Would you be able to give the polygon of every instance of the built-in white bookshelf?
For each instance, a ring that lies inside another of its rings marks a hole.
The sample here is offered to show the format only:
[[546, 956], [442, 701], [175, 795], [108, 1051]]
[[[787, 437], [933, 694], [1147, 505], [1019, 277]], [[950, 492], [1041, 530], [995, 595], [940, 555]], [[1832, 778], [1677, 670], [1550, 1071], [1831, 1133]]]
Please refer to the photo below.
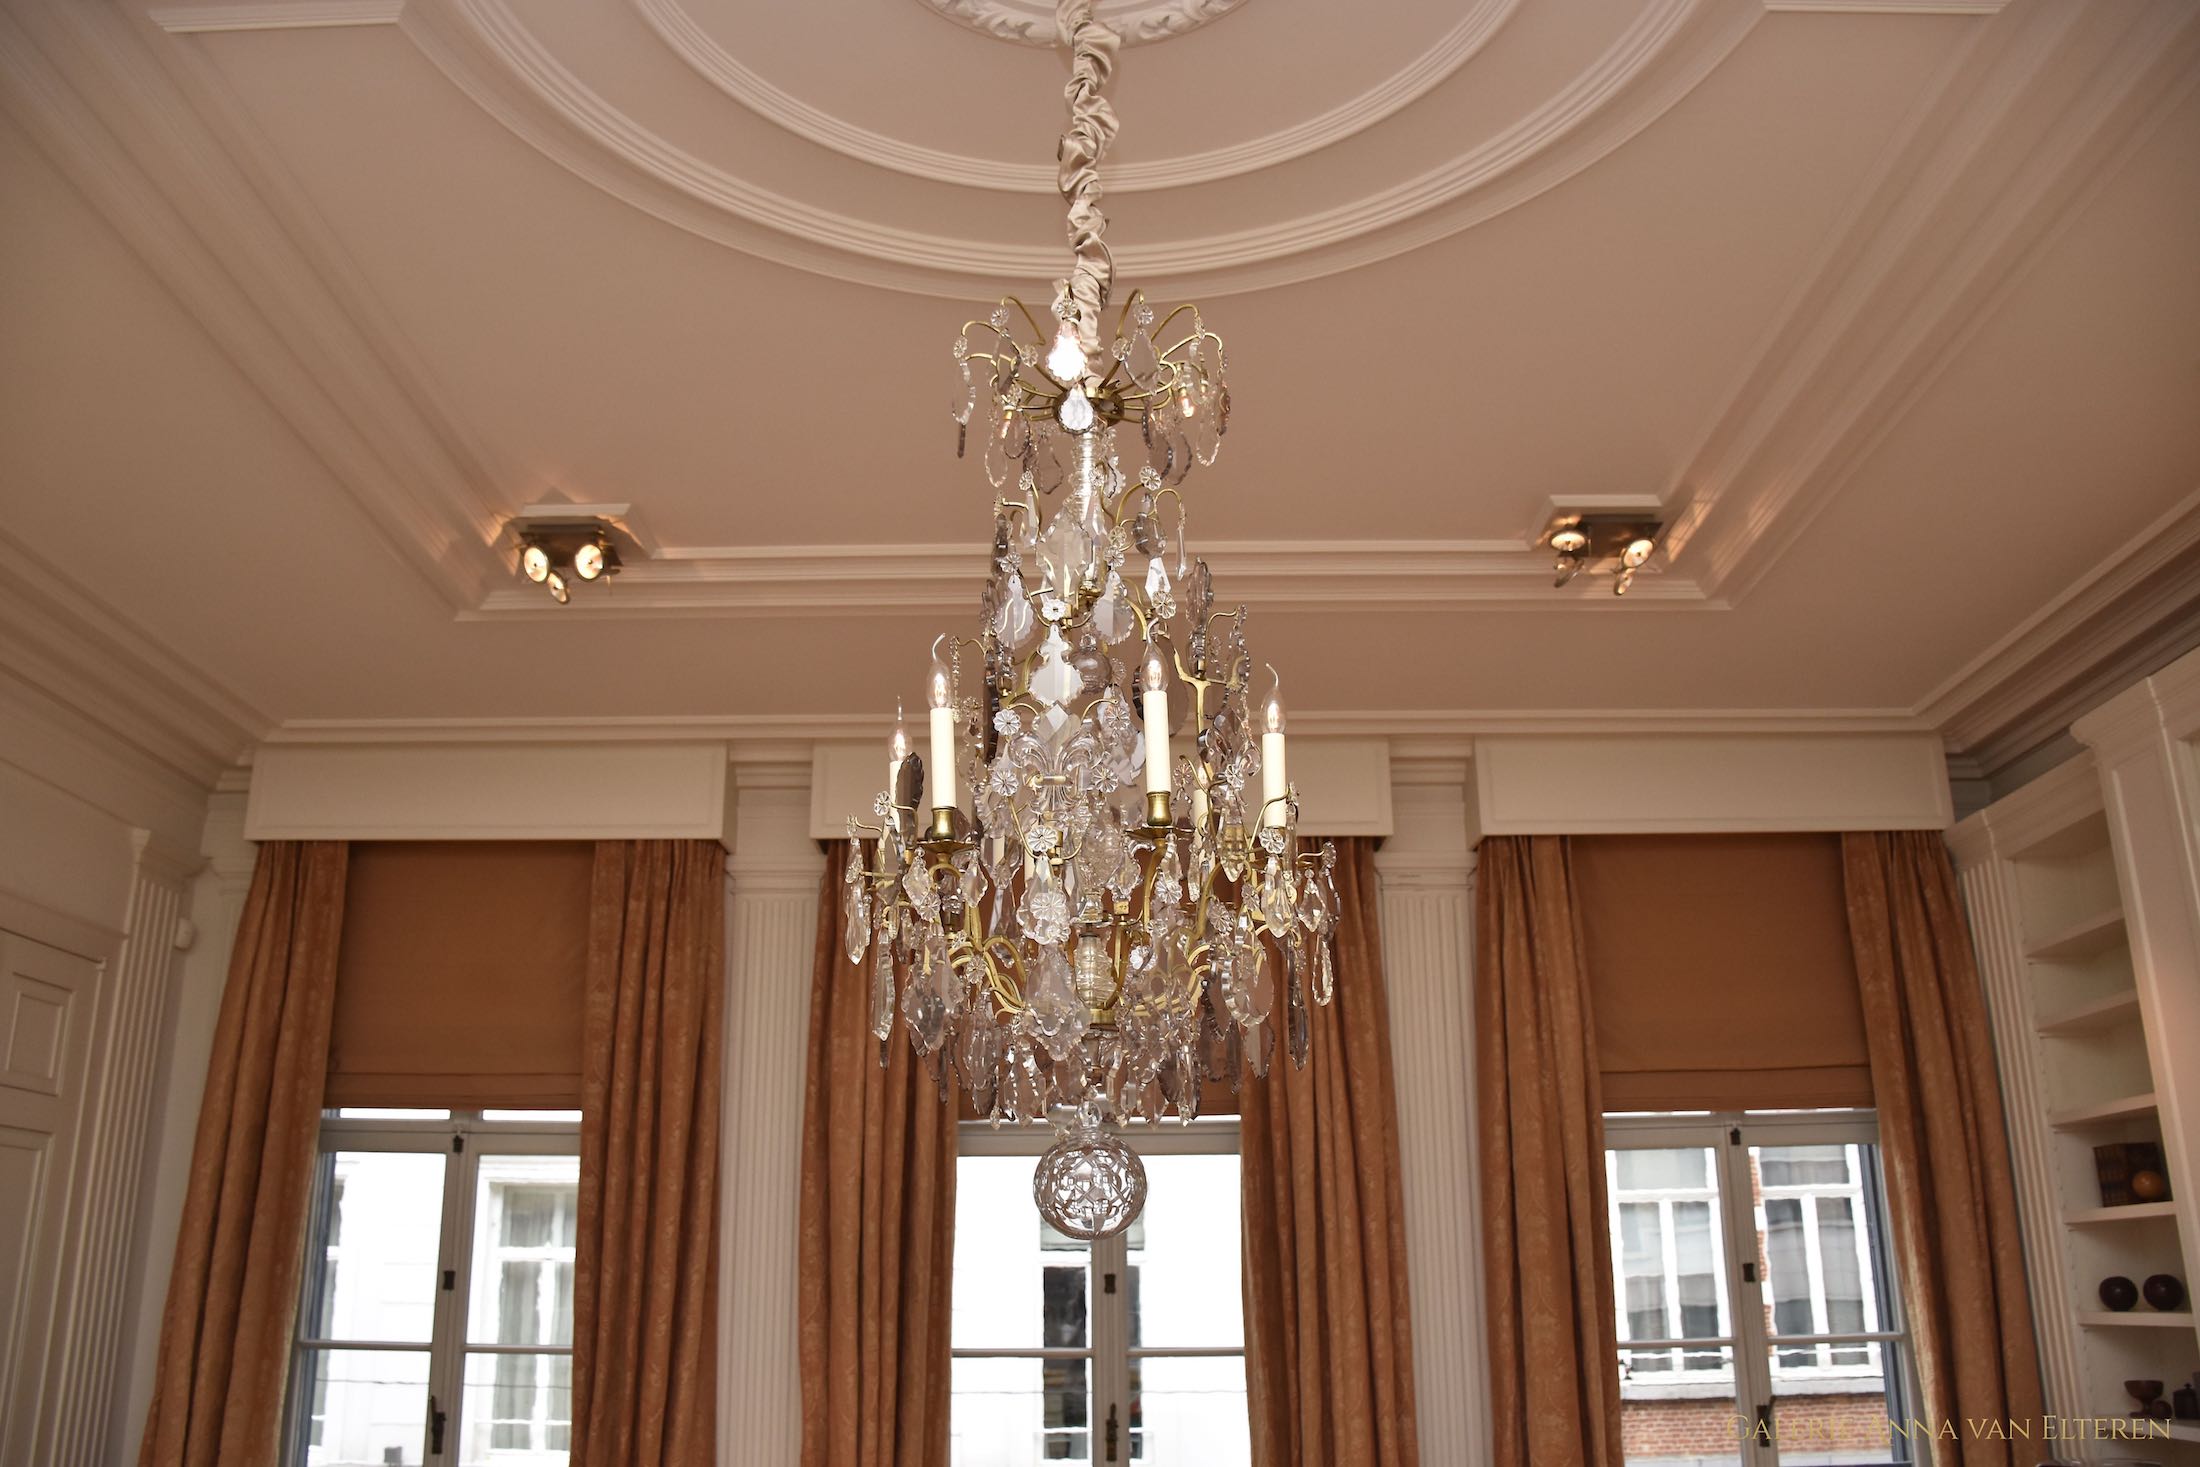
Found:
[[[2162, 1380], [2165, 1398], [2200, 1372], [2200, 1333], [2189, 1297], [2176, 1309], [2111, 1311], [2099, 1295], [2102, 1279], [2170, 1274], [2189, 1288], [2200, 1278], [2200, 1049], [2200, 886], [2193, 853], [2200, 836], [2200, 659], [2190, 658], [2079, 722], [2087, 752], [1961, 823], [1951, 836], [1992, 1013], [2050, 1410], [2066, 1418], [2122, 1416], [2134, 1409], [2125, 1380]], [[2096, 1146], [2143, 1141], [2162, 1148], [2171, 1197], [2108, 1205], [2096, 1171]], [[2200, 1421], [2173, 1421], [2164, 1440], [2080, 1447], [2080, 1460], [2137, 1459], [2200, 1467]], [[2166, 698], [2189, 705], [2188, 713], [2169, 713]]]

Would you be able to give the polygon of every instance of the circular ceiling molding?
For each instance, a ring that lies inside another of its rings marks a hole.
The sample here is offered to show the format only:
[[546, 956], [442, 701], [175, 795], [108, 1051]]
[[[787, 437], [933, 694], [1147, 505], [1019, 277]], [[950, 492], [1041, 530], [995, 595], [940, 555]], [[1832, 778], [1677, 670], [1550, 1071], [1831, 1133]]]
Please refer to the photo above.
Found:
[[[998, 291], [1003, 282], [1046, 280], [1063, 266], [1060, 245], [1014, 244], [908, 228], [790, 196], [694, 155], [595, 91], [547, 50], [507, 0], [418, 0], [406, 7], [402, 28], [434, 65], [488, 113], [566, 170], [642, 211], [738, 250], [832, 278], [961, 300]], [[1765, 13], [1764, 0], [1640, 0], [1640, 7], [1591, 64], [1516, 120], [1434, 168], [1383, 185], [1356, 199], [1239, 229], [1118, 249], [1118, 274], [1156, 290], [1219, 295], [1308, 280], [1385, 259], [1474, 226], [1574, 176], [1652, 124], [1710, 75]]]
[[[1054, 6], [1039, 0], [918, 0], [924, 7], [964, 27], [996, 39], [1034, 47], [1053, 48], [1061, 44]], [[1095, 9], [1096, 18], [1116, 32], [1127, 46], [1165, 40], [1197, 29], [1237, 8], [1244, 0], [1100, 0]]]
[[[631, 0], [634, 8], [683, 62], [734, 101], [795, 135], [859, 161], [931, 181], [1004, 192], [1054, 194], [1059, 186], [1052, 164], [992, 160], [926, 147], [847, 121], [791, 95], [741, 61], [689, 12], [682, 0]], [[1451, 28], [1412, 62], [1356, 98], [1261, 138], [1172, 158], [1108, 163], [1106, 187], [1116, 194], [1195, 186], [1276, 166], [1354, 136], [1419, 100], [1473, 58], [1515, 12], [1522, 0], [1471, 0]], [[1032, 0], [917, 0], [927, 8], [992, 36], [1035, 46], [1054, 46], [1052, 8]], [[1142, 40], [1181, 34], [1243, 4], [1241, 0], [1119, 0], [1100, 5], [1100, 16], [1119, 26], [1124, 18], [1162, 29]], [[1044, 16], [1044, 31], [1003, 31], [995, 26], [1034, 27]]]

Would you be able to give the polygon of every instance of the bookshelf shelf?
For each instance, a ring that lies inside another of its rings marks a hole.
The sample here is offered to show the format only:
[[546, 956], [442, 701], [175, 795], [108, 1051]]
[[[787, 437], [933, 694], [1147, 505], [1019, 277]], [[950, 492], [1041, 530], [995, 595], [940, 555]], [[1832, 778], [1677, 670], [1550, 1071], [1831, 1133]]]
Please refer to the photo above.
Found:
[[2073, 961], [2095, 956], [2126, 939], [2124, 909], [2118, 904], [2028, 942], [2025, 949], [2026, 958], [2036, 961]]
[[2079, 1323], [2088, 1328], [2150, 1328], [2194, 1330], [2195, 1318], [2191, 1311], [2164, 1312], [2135, 1309], [2127, 1312], [2081, 1312], [2078, 1316]]
[[2153, 1219], [2174, 1219], [2177, 1215], [2175, 1202], [2164, 1201], [2085, 1209], [2066, 1213], [2064, 1221], [2071, 1226], [2090, 1226], [2143, 1221]]
[[2152, 1091], [2111, 1100], [2049, 1112], [2048, 1125], [2059, 1131], [2081, 1130], [2149, 1115], [2156, 1111], [2156, 1095]]
[[2130, 990], [2067, 1009], [2039, 1023], [2036, 1030], [2044, 1037], [2068, 1037], [2099, 1032], [2139, 1020], [2137, 990]]

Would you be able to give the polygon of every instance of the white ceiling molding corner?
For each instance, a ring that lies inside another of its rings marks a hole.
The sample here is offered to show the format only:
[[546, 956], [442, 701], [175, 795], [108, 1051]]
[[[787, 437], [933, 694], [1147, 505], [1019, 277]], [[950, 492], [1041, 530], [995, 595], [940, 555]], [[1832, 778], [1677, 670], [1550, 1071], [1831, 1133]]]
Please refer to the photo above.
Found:
[[156, 4], [145, 11], [151, 21], [170, 34], [198, 34], [243, 31], [335, 28], [396, 24], [406, 0], [233, 0], [229, 3]]
[[[1669, 553], [1711, 593], [1739, 602], [1909, 410], [2088, 190], [2099, 186], [2193, 86], [2200, 52], [2200, 7], [2131, 14], [2083, 5], [2026, 6], [1978, 37], [1949, 69], [1936, 95], [1918, 109], [1845, 227], [1830, 234], [1828, 248], [1675, 485], [1681, 509], [1668, 533]], [[1960, 192], [1957, 179], [1999, 179], [1993, 190]]]
[[221, 82], [186, 47], [162, 47], [154, 60], [126, 15], [107, 5], [69, 5], [0, 14], [0, 99], [52, 163], [69, 178], [386, 535], [392, 552], [455, 609], [477, 603], [500, 567], [485, 552], [500, 528], [486, 474], [461, 432], [438, 411], [422, 367]]
[[1989, 779], [2069, 728], [2077, 717], [2200, 644], [2200, 491], [2195, 491], [1935, 688], [1918, 706], [1919, 716], [1942, 732], [1950, 750], [1969, 756]]
[[267, 732], [272, 720], [50, 567], [28, 547], [0, 531], [0, 552], [9, 570], [0, 580], [0, 667], [63, 708], [90, 722], [202, 795]]

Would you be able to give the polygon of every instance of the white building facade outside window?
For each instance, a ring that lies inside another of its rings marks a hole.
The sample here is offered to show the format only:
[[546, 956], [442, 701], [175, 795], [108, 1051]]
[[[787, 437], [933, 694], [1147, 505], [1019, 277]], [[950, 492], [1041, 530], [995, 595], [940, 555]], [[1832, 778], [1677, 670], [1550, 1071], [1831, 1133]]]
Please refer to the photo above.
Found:
[[570, 1445], [572, 1304], [578, 1180], [578, 1113], [541, 1111], [344, 1110], [326, 1115], [310, 1222], [305, 1280], [285, 1431], [284, 1461], [292, 1467], [564, 1467]]
[[1250, 1458], [1244, 1367], [1238, 1132], [1234, 1118], [1130, 1128], [1124, 1139], [1139, 1152], [1149, 1174], [1146, 1212], [1126, 1233], [1088, 1246], [1056, 1233], [1038, 1217], [1031, 1195], [1032, 1166], [1052, 1137], [1044, 1130], [965, 1124], [959, 1142], [953, 1318], [952, 1464], [956, 1467], [1030, 1467], [1034, 1464], [1142, 1463], [1146, 1467], [1242, 1467]]
[[1606, 1165], [1626, 1461], [1663, 1467], [1876, 1467], [1913, 1461], [1917, 1451], [1902, 1434], [1911, 1398], [1908, 1345], [1891, 1265], [1875, 1120], [1867, 1111], [1608, 1116]]

